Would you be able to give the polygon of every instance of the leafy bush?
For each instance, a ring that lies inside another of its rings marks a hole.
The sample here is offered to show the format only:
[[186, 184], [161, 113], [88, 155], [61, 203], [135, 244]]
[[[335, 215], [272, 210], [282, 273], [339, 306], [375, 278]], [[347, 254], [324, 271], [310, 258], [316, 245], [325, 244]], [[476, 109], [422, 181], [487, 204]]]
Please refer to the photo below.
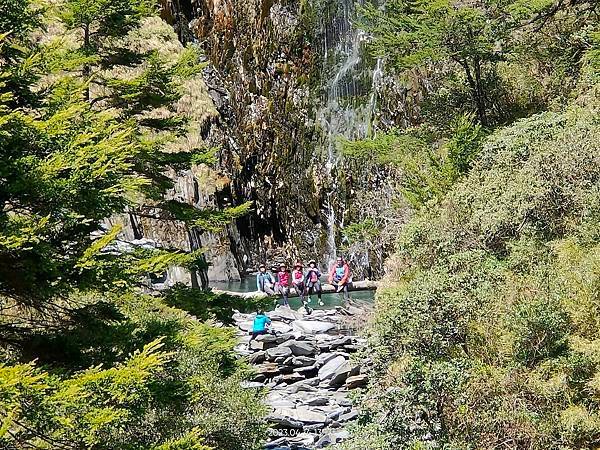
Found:
[[513, 306], [511, 313], [507, 320], [511, 333], [511, 339], [513, 347], [514, 359], [531, 367], [540, 361], [563, 354], [567, 347], [566, 340], [569, 328], [568, 317], [557, 303], [544, 298], [535, 297], [523, 299]]
[[[242, 388], [240, 383], [248, 372], [232, 351], [237, 339], [233, 330], [199, 322], [182, 311], [164, 305], [159, 298], [126, 296], [109, 303], [118, 306], [117, 310], [106, 316], [101, 336], [83, 333], [81, 329], [62, 330], [35, 336], [36, 349], [29, 349], [41, 355], [46, 347], [52, 352], [43, 358], [46, 370], [31, 363], [0, 367], [0, 394], [3, 418], [0, 436], [0, 444], [17, 446], [36, 445], [75, 448], [80, 444], [97, 448], [188, 448], [255, 449], [264, 436], [266, 425], [262, 419], [264, 413], [260, 393]], [[90, 306], [97, 305], [99, 310], [107, 307], [88, 299]], [[54, 349], [56, 343], [66, 344], [67, 350]], [[110, 347], [113, 354], [108, 357], [102, 350]], [[77, 366], [93, 368], [74, 371]], [[101, 315], [96, 315], [97, 323], [102, 322]]]
[[438, 202], [430, 202], [408, 222], [399, 235], [396, 253], [389, 262], [388, 288], [377, 292], [377, 315], [369, 331], [376, 378], [361, 403], [363, 411], [360, 425], [346, 448], [451, 448], [592, 448], [600, 444], [598, 423], [600, 366], [598, 290], [599, 283], [600, 207], [600, 124], [595, 103], [585, 108], [573, 107], [562, 113], [544, 113], [518, 122], [487, 137], [468, 174], [460, 180]]

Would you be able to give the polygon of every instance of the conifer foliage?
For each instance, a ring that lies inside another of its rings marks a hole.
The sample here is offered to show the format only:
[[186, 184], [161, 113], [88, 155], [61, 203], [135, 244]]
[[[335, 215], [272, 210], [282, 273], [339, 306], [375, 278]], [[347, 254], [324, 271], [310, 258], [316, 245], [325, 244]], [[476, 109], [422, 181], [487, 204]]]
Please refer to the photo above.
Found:
[[[184, 49], [171, 61], [152, 51], [127, 44], [127, 36], [139, 29], [145, 19], [157, 13], [153, 2], [132, 0], [72, 0], [38, 3], [34, 0], [8, 0], [0, 14], [0, 356], [0, 448], [76, 448], [237, 449], [254, 448], [264, 430], [257, 395], [239, 388], [245, 369], [233, 356], [234, 336], [228, 328], [216, 328], [137, 290], [144, 277], [174, 265], [194, 267], [201, 263], [200, 252], [188, 254], [171, 250], [138, 251], [122, 254], [108, 249], [120, 229], [103, 230], [103, 219], [126, 210], [151, 209], [170, 220], [183, 220], [193, 228], [216, 230], [249, 209], [247, 205], [223, 211], [203, 210], [163, 198], [172, 181], [165, 174], [167, 168], [178, 170], [213, 160], [214, 149], [200, 148], [178, 153], [168, 146], [187, 131], [187, 118], [177, 112], [175, 105], [182, 95], [182, 83], [201, 69], [196, 49]], [[197, 392], [217, 392], [212, 401]], [[215, 315], [202, 311], [200, 316], [207, 319]]]

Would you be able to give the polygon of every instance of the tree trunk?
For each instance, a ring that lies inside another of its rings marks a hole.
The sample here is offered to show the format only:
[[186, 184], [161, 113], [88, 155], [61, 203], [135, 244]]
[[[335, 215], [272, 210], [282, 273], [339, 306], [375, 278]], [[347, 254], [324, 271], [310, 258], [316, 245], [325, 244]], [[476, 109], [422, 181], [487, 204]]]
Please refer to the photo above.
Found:
[[[243, 299], [261, 299], [269, 297], [266, 293], [258, 291], [248, 292], [241, 292], [222, 290], [213, 288], [212, 291], [217, 294], [224, 294]], [[349, 291], [363, 291], [376, 290], [380, 282], [368, 280], [362, 280], [360, 281], [352, 282], [349, 287]], [[327, 294], [332, 294], [336, 293], [336, 287], [327, 283], [322, 283], [322, 293]], [[295, 288], [291, 288], [288, 298], [298, 297], [299, 295]]]
[[466, 60], [460, 60], [459, 63], [463, 68], [465, 72], [473, 100], [476, 106], [478, 119], [481, 125], [486, 126], [488, 125], [487, 121], [486, 108], [483, 92], [483, 88], [481, 84], [481, 70], [479, 62], [474, 63], [475, 68], [476, 78], [474, 78], [470, 67]]
[[[202, 269], [195, 271], [191, 271], [191, 284], [193, 288], [200, 288], [204, 290], [208, 289], [209, 285], [208, 273], [207, 269]], [[195, 228], [188, 229], [188, 234], [190, 242], [190, 250], [192, 251], [200, 249], [202, 247], [200, 235], [199, 231]], [[204, 263], [206, 262], [204, 254], [201, 257]]]
[[474, 62], [475, 79], [477, 96], [476, 97], [476, 101], [481, 123], [483, 126], [487, 126], [487, 104], [485, 92], [483, 85], [481, 74], [481, 62], [477, 57]]
[[[85, 63], [82, 70], [83, 79], [86, 84], [85, 91], [86, 98], [89, 102], [91, 100], [90, 89], [90, 85], [91, 67], [89, 63]], [[90, 28], [89, 24], [84, 24], [84, 52], [87, 57], [90, 49]]]

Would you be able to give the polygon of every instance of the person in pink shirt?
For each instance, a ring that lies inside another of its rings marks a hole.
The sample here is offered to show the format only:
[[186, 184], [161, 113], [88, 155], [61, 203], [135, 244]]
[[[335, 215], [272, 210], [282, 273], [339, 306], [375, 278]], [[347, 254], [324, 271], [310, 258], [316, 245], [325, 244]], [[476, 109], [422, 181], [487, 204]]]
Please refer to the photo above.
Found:
[[279, 270], [276, 274], [277, 281], [276, 284], [276, 291], [282, 295], [283, 301], [283, 305], [289, 306], [288, 297], [290, 293], [291, 281], [291, 274], [287, 268], [286, 264], [282, 263], [279, 268]]
[[305, 276], [302, 261], [297, 261], [294, 266], [294, 270], [292, 272], [292, 284], [298, 294], [307, 314], [312, 314], [312, 309], [308, 305], [305, 299], [307, 290], [305, 280]]

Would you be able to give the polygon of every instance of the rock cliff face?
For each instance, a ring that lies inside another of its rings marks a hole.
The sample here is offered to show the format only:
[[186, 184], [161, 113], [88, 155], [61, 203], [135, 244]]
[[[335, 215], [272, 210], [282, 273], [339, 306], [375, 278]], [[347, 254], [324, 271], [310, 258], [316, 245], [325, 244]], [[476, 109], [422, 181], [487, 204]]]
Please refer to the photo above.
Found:
[[293, 2], [227, 0], [222, 2], [202, 1], [193, 3], [190, 28], [204, 48], [211, 66], [204, 74], [211, 95], [220, 113], [220, 119], [207, 133], [206, 139], [221, 148], [221, 166], [231, 177], [231, 191], [236, 204], [251, 199], [254, 203], [254, 213], [238, 221], [238, 231], [254, 259], [273, 259], [277, 250], [296, 258], [298, 247], [316, 253], [322, 245], [320, 230], [324, 229], [319, 170], [320, 155], [315, 145], [316, 140], [312, 96], [316, 81], [315, 52], [310, 38], [314, 26], [312, 13]]
[[[374, 168], [353, 167], [340, 157], [339, 138], [365, 138], [375, 129], [410, 123], [414, 118], [408, 90], [386, 82], [383, 72], [383, 63], [368, 56], [364, 50], [368, 37], [351, 27], [354, 1], [312, 0], [163, 0], [163, 17], [174, 26], [181, 40], [202, 46], [208, 63], [203, 76], [207, 91], [218, 113], [199, 125], [200, 136], [207, 144], [219, 147], [220, 167], [231, 182], [213, 195], [218, 205], [222, 200], [236, 204], [253, 200], [254, 212], [241, 219], [224, 235], [216, 238], [223, 249], [228, 241], [234, 250], [225, 263], [214, 264], [218, 271], [234, 262], [241, 273], [259, 262], [314, 258], [326, 264], [343, 246], [341, 229], [351, 222], [362, 219], [360, 210], [365, 203], [383, 203], [385, 207], [392, 201], [386, 174]], [[379, 276], [384, 256], [355, 247], [351, 255], [357, 276]], [[377, 94], [384, 91], [386, 95], [385, 103]]]
[[[108, 226], [119, 224], [124, 228], [120, 238], [127, 242], [134, 242], [142, 239], [148, 241], [150, 245], [167, 248], [172, 248], [190, 251], [202, 248], [206, 248], [206, 259], [209, 264], [207, 272], [192, 273], [177, 267], [170, 268], [169, 272], [153, 280], [156, 287], [162, 284], [171, 285], [178, 282], [199, 286], [205, 285], [210, 281], [219, 281], [240, 280], [239, 268], [243, 262], [235, 260], [237, 252], [231, 251], [239, 242], [234, 225], [220, 233], [200, 233], [179, 222], [131, 214], [121, 214], [108, 220]], [[221, 205], [227, 201], [222, 198], [222, 193], [229, 184], [229, 179], [206, 167], [194, 167], [194, 169], [181, 173], [170, 172], [170, 176], [174, 181], [174, 188], [168, 193], [169, 197], [201, 208]]]
[[[180, 222], [169, 220], [159, 220], [149, 215], [125, 213], [107, 220], [107, 227], [117, 224], [121, 225], [123, 230], [119, 238], [122, 243], [152, 247], [174, 248], [189, 251], [203, 248], [207, 249], [206, 258], [209, 265], [208, 270], [191, 274], [181, 268], [173, 268], [168, 273], [153, 279], [154, 286], [169, 285], [179, 282], [205, 287], [209, 280], [216, 281], [236, 280], [240, 278], [239, 268], [244, 261], [236, 259], [236, 255], [242, 255], [243, 251], [232, 252], [232, 248], [239, 249], [241, 244], [234, 226], [221, 233], [200, 233], [196, 230], [190, 229]], [[230, 179], [220, 171], [203, 166], [197, 166], [191, 170], [177, 173], [173, 171], [167, 174], [174, 182], [173, 188], [167, 193], [168, 197], [199, 207], [223, 207], [231, 204], [231, 197], [228, 193]], [[183, 95], [176, 106], [178, 112], [186, 115], [190, 121], [190, 131], [171, 145], [171, 151], [186, 151], [208, 145], [202, 138], [202, 131], [220, 117], [201, 75], [185, 82]], [[128, 44], [140, 48], [158, 51], [165, 59], [176, 59], [184, 47], [180, 43], [182, 28], [178, 37], [174, 32], [173, 28], [158, 18], [148, 18], [138, 33], [128, 36]], [[175, 10], [164, 9], [164, 13]], [[161, 214], [157, 211], [153, 216]]]
[[193, 39], [202, 46], [210, 65], [204, 77], [220, 117], [204, 130], [203, 138], [220, 148], [221, 166], [231, 178], [231, 194], [235, 203], [253, 200], [255, 212], [237, 222], [237, 230], [253, 265], [258, 260], [310, 257], [325, 261], [333, 257], [339, 240], [339, 230], [348, 219], [347, 205], [357, 191], [356, 181], [370, 188], [370, 176], [353, 176], [346, 171], [338, 156], [337, 143], [339, 135], [351, 138], [364, 137], [371, 131], [376, 97], [372, 92], [375, 77], [381, 72], [381, 63], [364, 57], [363, 44], [366, 38], [350, 26], [353, 2], [314, 1], [310, 2], [265, 0], [180, 0], [169, 15], [174, 18], [186, 17]]

